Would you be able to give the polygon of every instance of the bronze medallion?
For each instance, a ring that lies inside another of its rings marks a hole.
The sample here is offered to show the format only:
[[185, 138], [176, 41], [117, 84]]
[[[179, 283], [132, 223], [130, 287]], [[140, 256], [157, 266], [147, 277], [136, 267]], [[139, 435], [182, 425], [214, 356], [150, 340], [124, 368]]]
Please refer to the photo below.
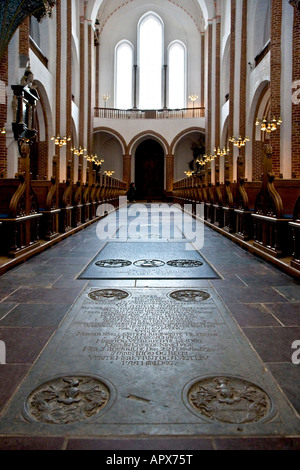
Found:
[[68, 424], [74, 422], [80, 422], [90, 418], [98, 414], [107, 404], [109, 400], [110, 394], [108, 387], [101, 381], [97, 378], [84, 376], [67, 376], [57, 378], [49, 381], [41, 385], [31, 393], [26, 402], [26, 411], [34, 420], [45, 423], [58, 424]]
[[96, 290], [89, 293], [88, 296], [91, 299], [95, 301], [112, 300], [122, 300], [128, 297], [130, 293], [121, 290], [115, 289], [104, 289], [100, 290]]
[[132, 262], [127, 260], [117, 259], [111, 259], [107, 260], [102, 260], [95, 263], [97, 265], [95, 266], [106, 268], [117, 268], [129, 266], [133, 263]]
[[207, 300], [211, 298], [211, 296], [208, 292], [197, 290], [192, 290], [184, 289], [186, 290], [181, 290], [175, 291], [169, 294], [169, 297], [177, 301], [186, 302], [202, 302]]
[[163, 266], [165, 264], [163, 261], [159, 260], [147, 259], [143, 259], [145, 260], [139, 260], [135, 262], [134, 261], [134, 265], [139, 267], [146, 268], [155, 268]]
[[200, 380], [194, 383], [190, 388], [188, 392], [188, 401], [190, 406], [204, 417], [210, 420], [231, 424], [242, 424], [258, 422], [266, 417], [270, 414], [272, 406], [271, 400], [266, 392], [256, 385], [241, 378], [224, 376], [211, 377]]
[[196, 260], [189, 260], [182, 259], [178, 260], [172, 260], [167, 262], [167, 265], [174, 267], [185, 268], [190, 268], [199, 267], [203, 265], [203, 262]]

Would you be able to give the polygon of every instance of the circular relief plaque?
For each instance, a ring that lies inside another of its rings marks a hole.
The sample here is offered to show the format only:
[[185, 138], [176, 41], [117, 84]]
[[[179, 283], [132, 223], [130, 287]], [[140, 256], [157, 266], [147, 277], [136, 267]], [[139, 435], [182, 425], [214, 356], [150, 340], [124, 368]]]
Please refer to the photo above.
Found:
[[121, 290], [115, 289], [101, 289], [103, 290], [98, 290], [90, 292], [88, 295], [89, 298], [95, 301], [108, 300], [122, 300], [128, 297], [130, 293]]
[[182, 259], [178, 260], [172, 260], [167, 262], [167, 265], [174, 267], [184, 268], [188, 268], [199, 267], [203, 265], [203, 262], [196, 260], [189, 260]]
[[131, 261], [124, 260], [120, 259], [111, 259], [107, 260], [102, 260], [95, 263], [95, 265], [99, 267], [110, 268], [117, 268], [129, 266], [132, 264]]
[[57, 424], [66, 424], [74, 422], [80, 422], [90, 418], [96, 415], [107, 405], [110, 396], [110, 392], [107, 386], [97, 378], [84, 376], [67, 376], [65, 377], [59, 377], [42, 384], [31, 393], [28, 398], [25, 405], [26, 411], [30, 417], [39, 422]]
[[209, 420], [232, 424], [241, 424], [258, 422], [266, 417], [270, 414], [272, 406], [271, 400], [266, 392], [258, 386], [241, 378], [223, 376], [205, 378], [195, 382], [188, 390], [187, 394], [188, 404], [190, 408]]
[[175, 300], [183, 302], [202, 302], [207, 300], [211, 298], [210, 294], [204, 291], [194, 290], [190, 290], [184, 289], [186, 290], [181, 290], [175, 291], [169, 294], [169, 298], [170, 297]]
[[163, 261], [159, 260], [147, 259], [143, 259], [145, 260], [139, 260], [135, 262], [134, 261], [134, 265], [139, 267], [146, 268], [155, 268], [163, 266], [165, 264]]

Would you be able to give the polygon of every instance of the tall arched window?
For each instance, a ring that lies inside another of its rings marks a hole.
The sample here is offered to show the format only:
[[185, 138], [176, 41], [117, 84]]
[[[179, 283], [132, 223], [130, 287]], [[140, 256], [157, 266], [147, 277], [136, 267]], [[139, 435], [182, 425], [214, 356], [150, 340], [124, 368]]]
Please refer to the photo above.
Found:
[[168, 63], [169, 67], [168, 82], [169, 97], [168, 104], [169, 108], [173, 109], [176, 108], [182, 108], [186, 107], [186, 48], [180, 41], [176, 41], [171, 43], [168, 49]]
[[132, 44], [127, 41], [122, 41], [116, 46], [115, 57], [115, 107], [121, 109], [127, 109], [132, 108], [133, 82], [133, 48]]
[[162, 81], [163, 59], [163, 51], [164, 45], [163, 40], [164, 34], [162, 21], [155, 13], [147, 13], [140, 21], [138, 27], [138, 53], [139, 75], [139, 107], [142, 109], [158, 109], [162, 107]]

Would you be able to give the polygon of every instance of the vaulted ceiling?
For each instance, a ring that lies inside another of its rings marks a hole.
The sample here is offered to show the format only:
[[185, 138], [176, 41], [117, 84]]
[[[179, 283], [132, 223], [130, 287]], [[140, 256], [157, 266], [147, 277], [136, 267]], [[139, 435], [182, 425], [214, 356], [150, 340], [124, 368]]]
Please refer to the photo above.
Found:
[[[98, 11], [97, 18], [99, 22], [100, 26], [99, 25], [100, 32], [110, 17], [120, 11], [120, 9], [124, 8], [130, 5], [134, 8], [138, 8], [144, 3], [151, 8], [155, 5], [155, 1], [151, 2], [143, 2], [143, 0], [103, 0]], [[178, 15], [186, 14], [193, 20], [197, 27], [199, 31], [204, 31], [205, 23], [202, 10], [201, 9], [198, 0], [164, 0], [167, 3], [169, 3], [178, 8]], [[160, 0], [159, 3], [162, 4], [163, 0]]]

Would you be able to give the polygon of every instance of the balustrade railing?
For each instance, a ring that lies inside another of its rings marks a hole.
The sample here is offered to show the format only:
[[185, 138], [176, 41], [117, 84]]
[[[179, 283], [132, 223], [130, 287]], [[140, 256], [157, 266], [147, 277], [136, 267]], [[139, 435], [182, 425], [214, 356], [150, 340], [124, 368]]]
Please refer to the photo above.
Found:
[[201, 107], [176, 109], [143, 110], [137, 109], [131, 109], [127, 110], [112, 108], [98, 108], [98, 107], [93, 110], [95, 111], [94, 115], [96, 118], [115, 119], [189, 119], [196, 118], [205, 117], [205, 108]]

